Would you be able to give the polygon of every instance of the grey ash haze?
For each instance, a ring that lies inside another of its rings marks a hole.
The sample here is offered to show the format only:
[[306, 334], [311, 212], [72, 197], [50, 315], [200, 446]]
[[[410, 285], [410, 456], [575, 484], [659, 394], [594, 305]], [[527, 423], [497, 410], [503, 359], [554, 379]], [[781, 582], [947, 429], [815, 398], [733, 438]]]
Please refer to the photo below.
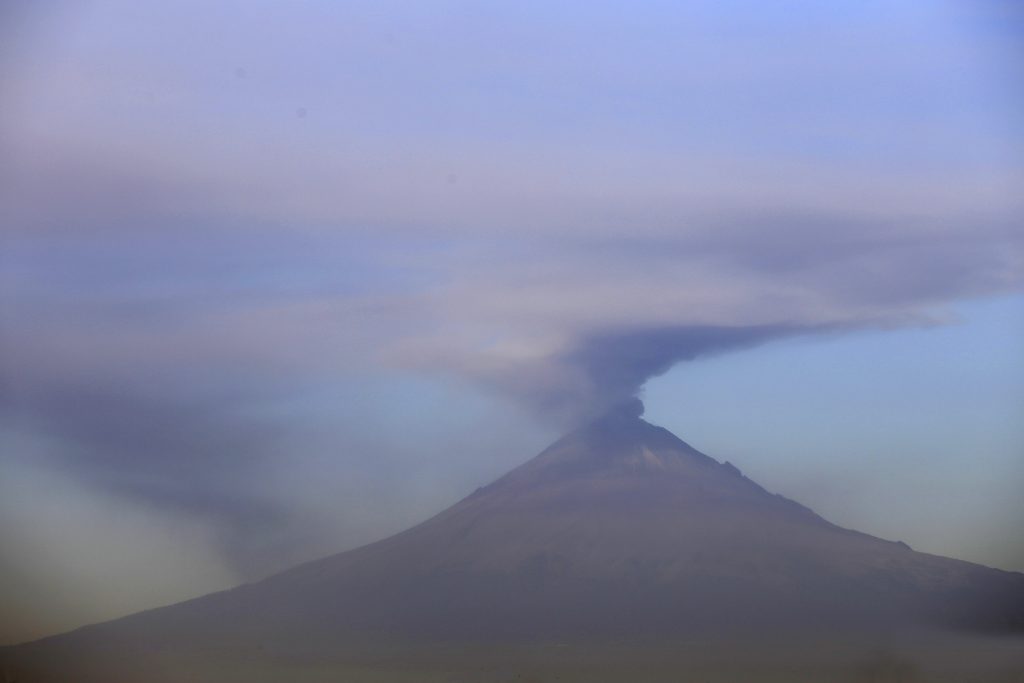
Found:
[[[1024, 279], [1019, 13], [1002, 3], [791, 3], [775, 9], [741, 3], [563, 3], [474, 8], [457, 3], [132, 3], [112, 1], [2, 10], [0, 41], [0, 445], [7, 483], [0, 486], [5, 554], [0, 580], [12, 586], [10, 640], [201, 593], [383, 535], [436, 511], [535, 451], [554, 435], [641, 394], [647, 382], [681, 363], [741, 353], [772, 368], [769, 350], [784, 345], [944, 330], [992, 300], [1017, 313]], [[978, 404], [1019, 411], [1021, 365], [1004, 355], [951, 352], [958, 363], [925, 353], [920, 377], [904, 384], [930, 395], [927, 376], [983, 378], [929, 414], [933, 425], [966, 425]], [[991, 488], [964, 486], [964, 509], [984, 509], [1021, 470], [1011, 459], [1021, 433], [1003, 417], [995, 437], [952, 460], [941, 433], [916, 428], [910, 454], [931, 452], [937, 491], [990, 454]], [[876, 465], [835, 464], [855, 500]], [[998, 531], [989, 556], [1024, 559], [1018, 540]], [[974, 521], [1012, 530], [1017, 509], [1003, 506]], [[829, 367], [834, 383], [872, 374], [851, 360]], [[878, 373], [879, 398], [893, 415], [905, 409]], [[983, 350], [1006, 334], [967, 326]], [[707, 391], [680, 379], [680, 397]], [[936, 524], [903, 511], [919, 530]], [[821, 438], [823, 463], [833, 445]]]

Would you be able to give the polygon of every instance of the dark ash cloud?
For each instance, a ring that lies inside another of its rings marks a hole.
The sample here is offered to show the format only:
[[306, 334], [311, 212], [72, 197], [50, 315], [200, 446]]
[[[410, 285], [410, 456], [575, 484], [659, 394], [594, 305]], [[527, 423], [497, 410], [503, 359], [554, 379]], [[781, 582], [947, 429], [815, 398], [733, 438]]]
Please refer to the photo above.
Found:
[[540, 418], [569, 426], [591, 419], [630, 403], [641, 395], [644, 384], [650, 379], [664, 373], [677, 364], [706, 356], [752, 347], [781, 338], [834, 331], [836, 326], [775, 324], [746, 326], [692, 325], [588, 334], [575, 340], [568, 350], [540, 360], [534, 367], [516, 366], [506, 374], [479, 378], [495, 385], [499, 391], [508, 392], [531, 407]]
[[[588, 377], [593, 394], [589, 407], [585, 401], [574, 406], [570, 397], [550, 397], [547, 401], [560, 406], [560, 412], [575, 411], [583, 415], [594, 414], [638, 396], [647, 380], [664, 373], [678, 363], [693, 360], [699, 357], [752, 347], [778, 338], [821, 331], [821, 328], [780, 325], [755, 326], [685, 326], [661, 329], [617, 332], [589, 336], [581, 340], [575, 348], [559, 359]], [[572, 397], [579, 402], [582, 397]]]

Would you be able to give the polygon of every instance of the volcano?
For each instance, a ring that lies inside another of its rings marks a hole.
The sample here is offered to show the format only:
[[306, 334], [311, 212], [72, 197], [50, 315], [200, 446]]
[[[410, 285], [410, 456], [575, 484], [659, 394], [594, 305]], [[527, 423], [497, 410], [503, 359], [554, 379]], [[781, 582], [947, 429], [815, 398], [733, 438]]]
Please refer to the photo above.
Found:
[[[978, 660], [1001, 662], [1000, 676], [1024, 672], [1024, 575], [913, 551], [909, 546], [838, 527], [796, 502], [766, 491], [732, 466], [702, 454], [666, 430], [641, 420], [642, 407], [630, 404], [568, 434], [529, 461], [418, 526], [381, 541], [303, 565], [255, 583], [8, 649], [3, 657], [19, 681], [261, 680], [431, 680], [434, 673], [458, 680], [514, 680], [512, 671], [526, 661], [537, 680], [572, 680], [573, 670], [584, 680], [598, 680], [623, 661], [645, 662], [650, 680], [660, 680], [649, 667], [655, 660], [668, 681], [685, 666], [704, 661], [703, 678], [711, 681], [753, 643], [788, 642], [793, 647], [784, 667], [789, 680], [799, 680], [806, 642], [827, 643], [845, 653], [845, 644], [957, 636], [961, 655], [967, 642], [1002, 643], [1000, 653], [978, 655]], [[563, 668], [545, 669], [537, 658], [562, 662]], [[705, 643], [698, 654], [685, 644]]]

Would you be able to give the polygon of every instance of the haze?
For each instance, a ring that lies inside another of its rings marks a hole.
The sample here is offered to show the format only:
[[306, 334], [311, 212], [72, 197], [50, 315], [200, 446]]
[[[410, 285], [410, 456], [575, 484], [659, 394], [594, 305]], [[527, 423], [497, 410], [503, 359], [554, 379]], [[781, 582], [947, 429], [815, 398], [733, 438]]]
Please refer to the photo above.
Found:
[[1021, 534], [1024, 437], [1024, 254], [1021, 117], [1022, 15], [1010, 2], [917, 2], [657, 3], [520, 3], [505, 8], [462, 3], [60, 2], [45, 10], [15, 1], [0, 9], [0, 429], [1, 641], [12, 643], [204, 593], [395, 532], [432, 514], [535, 453], [561, 431], [641, 392], [651, 419], [836, 522], [932, 552], [1024, 571]]

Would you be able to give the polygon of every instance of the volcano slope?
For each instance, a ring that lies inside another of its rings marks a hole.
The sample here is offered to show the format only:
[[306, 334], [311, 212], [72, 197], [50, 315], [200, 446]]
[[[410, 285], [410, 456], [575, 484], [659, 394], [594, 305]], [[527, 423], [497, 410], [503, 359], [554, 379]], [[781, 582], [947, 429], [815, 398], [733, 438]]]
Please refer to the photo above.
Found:
[[916, 552], [904, 545], [838, 527], [791, 500], [767, 492], [728, 463], [721, 464], [631, 412], [620, 410], [565, 436], [535, 458], [420, 525], [382, 541], [301, 566], [255, 583], [8, 649], [3, 654], [7, 674], [19, 681], [342, 680], [709, 680], [1024, 680], [1024, 575]]

